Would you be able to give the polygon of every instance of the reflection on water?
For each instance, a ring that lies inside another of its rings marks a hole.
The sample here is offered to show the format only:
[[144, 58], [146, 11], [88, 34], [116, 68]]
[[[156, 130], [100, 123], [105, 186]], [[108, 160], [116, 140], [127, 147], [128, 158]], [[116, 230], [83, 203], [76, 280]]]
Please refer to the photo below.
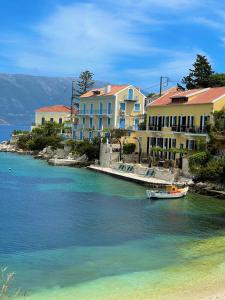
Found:
[[[47, 166], [45, 162], [35, 160], [29, 157], [10, 154], [0, 154], [0, 188], [1, 192], [0, 203], [0, 265], [6, 265], [17, 274], [17, 285], [31, 293], [39, 293], [45, 300], [49, 292], [57, 291], [57, 295], [62, 294], [60, 299], [69, 299], [69, 295], [73, 295], [73, 299], [80, 299], [84, 285], [86, 292], [89, 287], [92, 294], [101, 286], [104, 297], [117, 287], [123, 286], [125, 294], [134, 293], [132, 285], [138, 283], [140, 293], [148, 292], [155, 293], [154, 282], [158, 285], [158, 291], [166, 287], [171, 273], [184, 284], [189, 280], [190, 273], [194, 276], [196, 265], [205, 267], [198, 267], [198, 272], [207, 275], [209, 269], [222, 264], [225, 257], [224, 250], [225, 202], [190, 194], [185, 199], [150, 201], [145, 197], [145, 188], [137, 185], [83, 169], [59, 168]], [[81, 299], [89, 299], [83, 293]]]

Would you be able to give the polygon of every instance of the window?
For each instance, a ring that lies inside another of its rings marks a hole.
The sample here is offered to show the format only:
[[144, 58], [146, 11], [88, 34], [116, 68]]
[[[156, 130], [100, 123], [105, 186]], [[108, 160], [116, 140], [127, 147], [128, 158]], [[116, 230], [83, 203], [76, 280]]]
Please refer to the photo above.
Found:
[[82, 124], [85, 125], [85, 118], [82, 119]]
[[136, 132], [139, 128], [139, 120], [140, 119], [136, 118], [134, 120], [134, 130], [136, 130]]
[[93, 102], [90, 106], [90, 112], [91, 116], [94, 112], [93, 106], [94, 108], [93, 104]]
[[102, 118], [99, 118], [99, 130], [100, 130], [104, 129], [102, 127], [103, 123], [102, 122]]
[[112, 106], [111, 102], [109, 103], [108, 104], [108, 114], [111, 114], [112, 112]]
[[89, 125], [90, 123], [90, 128], [93, 128], [93, 118], [90, 118], [90, 119], [89, 123], [90, 121]]
[[128, 100], [133, 100], [133, 89], [129, 89], [128, 92]]
[[172, 148], [176, 148], [176, 139], [172, 139]]
[[168, 138], [164, 138], [164, 148], [167, 149], [168, 149]]
[[50, 118], [50, 122], [53, 123], [54, 122], [54, 118]]
[[125, 118], [120, 118], [120, 129], [125, 129]]
[[109, 126], [110, 128], [111, 124], [111, 118], [108, 118], [107, 121], [107, 126]]
[[169, 116], [165, 116], [164, 119], [164, 127], [169, 127], [169, 123], [170, 119]]
[[83, 138], [83, 133], [84, 132], [80, 131], [80, 140], [84, 139]]
[[86, 112], [86, 105], [87, 104], [83, 103], [82, 108], [82, 113], [85, 114]]
[[163, 138], [157, 138], [157, 146], [162, 147], [163, 147]]
[[200, 118], [200, 129], [203, 130], [205, 129], [205, 125], [206, 126], [209, 119], [209, 116], [202, 115]]
[[195, 140], [186, 140], [186, 149], [193, 150], [195, 149], [195, 144], [196, 146]]
[[176, 116], [172, 116], [172, 126], [176, 126], [177, 124], [177, 117]]
[[121, 111], [125, 111], [126, 106], [125, 108], [125, 102], [121, 102], [120, 105], [120, 109]]
[[93, 132], [91, 131], [89, 131], [89, 140], [92, 140], [93, 138]]
[[134, 111], [139, 112], [140, 110], [140, 103], [135, 103], [134, 107]]
[[99, 105], [99, 114], [102, 114], [103, 112], [103, 104], [101, 102]]
[[42, 117], [41, 122], [42, 125], [45, 124], [45, 119], [46, 118]]
[[62, 118], [59, 118], [59, 124], [62, 124]]

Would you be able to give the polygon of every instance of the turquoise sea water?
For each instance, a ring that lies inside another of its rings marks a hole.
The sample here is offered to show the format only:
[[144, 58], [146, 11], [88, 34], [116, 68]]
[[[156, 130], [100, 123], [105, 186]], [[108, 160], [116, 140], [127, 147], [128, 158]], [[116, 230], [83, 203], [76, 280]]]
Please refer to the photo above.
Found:
[[118, 294], [125, 299], [157, 299], [155, 293], [163, 292], [171, 285], [170, 280], [180, 281], [180, 287], [190, 281], [190, 277], [198, 279], [219, 268], [222, 273], [225, 256], [225, 202], [191, 194], [185, 199], [166, 201], [151, 201], [145, 198], [145, 188], [138, 185], [93, 172], [85, 169], [61, 168], [48, 166], [45, 162], [36, 160], [28, 156], [0, 153], [0, 265], [5, 266], [16, 273], [15, 286], [19, 287], [34, 299], [119, 299]]

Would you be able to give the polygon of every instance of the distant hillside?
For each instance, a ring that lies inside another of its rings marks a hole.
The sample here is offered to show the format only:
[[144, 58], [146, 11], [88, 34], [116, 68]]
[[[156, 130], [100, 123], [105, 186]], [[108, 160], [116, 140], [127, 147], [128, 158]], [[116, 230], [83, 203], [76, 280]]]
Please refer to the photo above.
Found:
[[[46, 77], [42, 76], [20, 75], [0, 74], [0, 124], [4, 123], [17, 124], [31, 124], [34, 120], [34, 110], [42, 106], [58, 104], [63, 104], [70, 105], [71, 91], [71, 85], [74, 78], [64, 77]], [[99, 82], [96, 82], [96, 88], [105, 83]]]

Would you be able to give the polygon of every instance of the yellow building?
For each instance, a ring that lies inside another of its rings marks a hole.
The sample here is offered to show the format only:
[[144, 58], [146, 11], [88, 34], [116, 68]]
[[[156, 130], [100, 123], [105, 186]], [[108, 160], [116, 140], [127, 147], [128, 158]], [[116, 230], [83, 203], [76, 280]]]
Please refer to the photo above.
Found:
[[63, 105], [57, 105], [53, 106], [45, 107], [40, 108], [35, 111], [35, 126], [43, 125], [44, 123], [49, 122], [55, 122], [59, 124], [63, 124], [66, 121], [70, 120], [71, 111], [70, 107]]
[[[156, 146], [165, 149], [177, 148], [180, 149], [185, 148], [190, 149], [195, 149], [197, 140], [202, 139], [206, 141], [208, 140], [206, 124], [213, 122], [213, 118], [212, 113], [225, 107], [225, 87], [220, 87], [216, 88], [210, 88], [190, 90], [180, 92], [173, 89], [169, 90], [160, 97], [147, 105], [147, 127], [146, 131], [140, 131], [135, 134], [141, 139], [143, 153], [150, 155], [152, 153], [151, 149]], [[160, 155], [167, 159], [174, 159], [175, 157], [173, 153], [172, 153], [166, 151]]]
[[145, 107], [145, 96], [141, 93], [139, 89], [131, 85], [112, 85], [108, 84], [105, 87], [89, 91], [80, 97], [79, 111], [78, 115], [79, 119], [79, 124], [75, 130], [74, 134], [75, 138], [81, 140], [85, 138], [91, 139], [100, 135], [101, 132], [107, 129], [117, 128], [131, 130], [138, 130], [140, 117], [144, 115]]

